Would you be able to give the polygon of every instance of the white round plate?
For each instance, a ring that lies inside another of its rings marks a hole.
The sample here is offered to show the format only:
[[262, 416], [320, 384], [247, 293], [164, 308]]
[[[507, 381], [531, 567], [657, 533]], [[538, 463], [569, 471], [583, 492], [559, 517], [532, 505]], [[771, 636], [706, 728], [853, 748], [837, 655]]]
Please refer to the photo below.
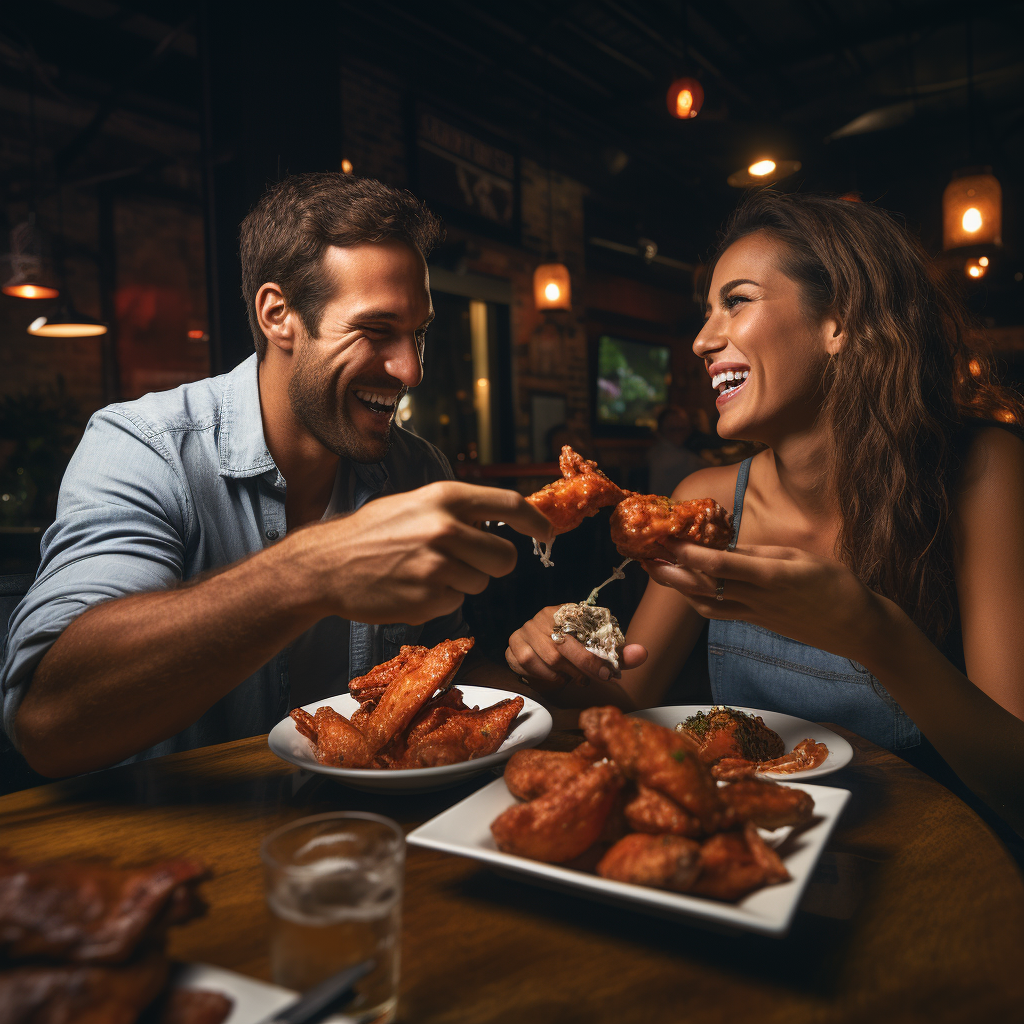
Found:
[[[781, 780], [803, 781], [814, 777], [826, 775], [845, 767], [853, 758], [853, 749], [847, 740], [825, 727], [803, 719], [780, 713], [744, 707], [733, 707], [738, 711], [761, 717], [767, 727], [778, 733], [784, 742], [786, 752], [791, 751], [796, 744], [807, 738], [823, 743], [828, 747], [829, 753], [825, 761], [816, 768], [790, 773], [769, 772], [757, 773], [763, 777]], [[698, 712], [710, 712], [715, 705], [685, 705], [659, 707], [637, 711], [633, 715], [672, 729], [679, 723]]]
[[[278, 722], [269, 734], [268, 745], [276, 755], [302, 769], [334, 777], [351, 788], [371, 792], [385, 791], [397, 794], [439, 790], [458, 784], [508, 760], [516, 750], [535, 746], [547, 737], [552, 727], [552, 718], [547, 709], [524, 695], [524, 706], [499, 750], [494, 753], [477, 759], [439, 767], [385, 770], [335, 767], [321, 764], [316, 760], [309, 740], [298, 731], [290, 717]], [[466, 706], [490, 707], [502, 700], [521, 695], [508, 691], [487, 687], [456, 684], [463, 693]], [[350, 694], [345, 693], [306, 705], [303, 709], [314, 715], [317, 708], [327, 705], [348, 718], [357, 709], [358, 703]]]

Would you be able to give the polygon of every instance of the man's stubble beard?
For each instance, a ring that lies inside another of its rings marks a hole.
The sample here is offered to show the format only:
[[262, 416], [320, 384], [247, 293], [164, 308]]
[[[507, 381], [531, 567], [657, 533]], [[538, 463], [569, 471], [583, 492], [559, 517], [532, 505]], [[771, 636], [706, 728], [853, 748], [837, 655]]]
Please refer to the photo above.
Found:
[[314, 346], [307, 344], [298, 348], [288, 389], [288, 395], [292, 412], [313, 437], [328, 450], [341, 457], [357, 463], [368, 464], [381, 462], [388, 454], [392, 441], [392, 425], [390, 421], [386, 436], [374, 441], [363, 436], [348, 417], [343, 398], [340, 402], [330, 375], [311, 355]]

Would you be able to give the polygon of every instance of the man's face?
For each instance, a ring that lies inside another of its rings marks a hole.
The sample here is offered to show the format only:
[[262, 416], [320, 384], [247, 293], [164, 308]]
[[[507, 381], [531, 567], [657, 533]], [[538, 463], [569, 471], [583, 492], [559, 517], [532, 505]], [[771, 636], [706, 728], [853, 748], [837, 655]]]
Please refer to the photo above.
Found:
[[424, 334], [433, 314], [424, 259], [414, 248], [396, 240], [326, 250], [322, 270], [334, 284], [334, 294], [325, 307], [317, 339], [304, 334], [296, 340], [288, 394], [293, 412], [306, 429], [329, 451], [358, 463], [380, 462], [389, 450], [394, 413], [403, 394], [421, 381]]

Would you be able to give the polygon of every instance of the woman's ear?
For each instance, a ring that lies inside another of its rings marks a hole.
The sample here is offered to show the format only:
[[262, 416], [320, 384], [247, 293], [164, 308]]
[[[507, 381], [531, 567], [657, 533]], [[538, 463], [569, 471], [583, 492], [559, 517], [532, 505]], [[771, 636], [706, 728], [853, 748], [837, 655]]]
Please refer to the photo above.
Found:
[[274, 283], [265, 283], [260, 287], [254, 302], [257, 318], [267, 342], [283, 352], [291, 354], [297, 335], [297, 316], [289, 306], [279, 286]]
[[823, 325], [823, 329], [826, 352], [831, 356], [837, 355], [843, 348], [845, 341], [845, 335], [843, 331], [842, 326], [833, 320], [826, 320]]

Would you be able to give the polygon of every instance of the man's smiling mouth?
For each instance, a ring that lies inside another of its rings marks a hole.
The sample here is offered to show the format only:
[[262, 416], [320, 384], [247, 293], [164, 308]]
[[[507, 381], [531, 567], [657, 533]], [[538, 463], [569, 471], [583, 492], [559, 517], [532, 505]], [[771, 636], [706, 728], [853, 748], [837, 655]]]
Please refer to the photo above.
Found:
[[366, 390], [354, 390], [353, 393], [358, 400], [371, 411], [378, 414], [393, 414], [399, 396], [398, 394], [389, 395]]

